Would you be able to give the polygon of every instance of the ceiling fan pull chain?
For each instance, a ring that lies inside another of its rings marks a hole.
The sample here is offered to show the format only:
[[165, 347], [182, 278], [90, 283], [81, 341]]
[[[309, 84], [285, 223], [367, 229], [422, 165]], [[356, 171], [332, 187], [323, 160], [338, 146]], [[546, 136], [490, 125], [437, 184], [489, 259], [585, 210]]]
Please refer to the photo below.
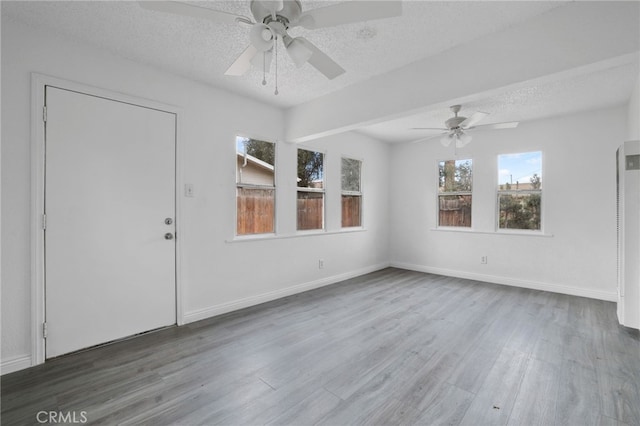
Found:
[[263, 86], [267, 84], [266, 79], [266, 52], [267, 51], [263, 52], [263, 77], [262, 84]]
[[278, 50], [277, 43], [278, 37], [276, 34], [274, 42], [275, 52], [275, 90], [274, 94], [278, 96]]

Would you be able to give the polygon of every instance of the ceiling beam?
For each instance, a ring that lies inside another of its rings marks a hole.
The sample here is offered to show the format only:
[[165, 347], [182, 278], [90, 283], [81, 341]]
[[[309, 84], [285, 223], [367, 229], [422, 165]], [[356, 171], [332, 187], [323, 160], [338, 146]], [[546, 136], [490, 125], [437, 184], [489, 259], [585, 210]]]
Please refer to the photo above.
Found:
[[501, 32], [488, 35], [401, 68], [306, 103], [291, 108], [285, 112], [285, 140], [292, 142], [303, 142], [396, 118], [422, 110], [427, 106], [441, 104], [453, 99], [463, 98], [514, 86], [530, 80], [548, 79], [552, 76], [565, 76], [573, 70], [588, 70], [592, 64], [620, 61], [615, 59], [638, 56], [640, 49], [640, 2], [608, 2], [573, 2]]

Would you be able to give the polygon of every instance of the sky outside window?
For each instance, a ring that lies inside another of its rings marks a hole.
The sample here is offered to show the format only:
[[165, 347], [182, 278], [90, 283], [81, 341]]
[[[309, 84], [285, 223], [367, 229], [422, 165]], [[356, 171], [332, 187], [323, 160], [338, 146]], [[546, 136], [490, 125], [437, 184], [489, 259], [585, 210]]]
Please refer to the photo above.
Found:
[[498, 156], [498, 185], [522, 183], [530, 183], [534, 174], [542, 179], [542, 151], [501, 155]]

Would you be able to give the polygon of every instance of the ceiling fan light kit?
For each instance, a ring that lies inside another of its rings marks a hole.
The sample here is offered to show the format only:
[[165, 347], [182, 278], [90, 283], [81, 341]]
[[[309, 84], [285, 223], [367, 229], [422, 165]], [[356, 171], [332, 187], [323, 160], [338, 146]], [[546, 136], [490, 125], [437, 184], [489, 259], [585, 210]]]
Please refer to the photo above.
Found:
[[251, 65], [262, 65], [264, 75], [262, 84], [266, 84], [266, 75], [269, 71], [271, 59], [267, 57], [266, 52], [271, 52], [276, 62], [275, 73], [276, 87], [275, 94], [277, 94], [277, 40], [281, 39], [289, 56], [298, 68], [307, 63], [331, 80], [346, 72], [343, 68], [304, 37], [291, 37], [287, 32], [289, 28], [300, 27], [310, 30], [378, 19], [394, 17], [402, 14], [402, 1], [349, 1], [319, 8], [303, 13], [300, 0], [251, 0], [249, 7], [254, 20], [243, 16], [175, 1], [140, 1], [139, 3], [144, 9], [197, 18], [207, 19], [218, 23], [250, 25], [249, 45], [227, 70], [224, 75], [238, 76], [246, 74]]

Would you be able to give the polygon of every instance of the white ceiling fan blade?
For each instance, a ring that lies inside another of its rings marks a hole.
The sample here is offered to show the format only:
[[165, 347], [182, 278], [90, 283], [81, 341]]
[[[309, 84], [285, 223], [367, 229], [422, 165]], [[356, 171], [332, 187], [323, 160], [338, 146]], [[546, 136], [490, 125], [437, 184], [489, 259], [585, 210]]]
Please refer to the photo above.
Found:
[[305, 38], [303, 37], [297, 37], [296, 39], [302, 42], [306, 48], [310, 50], [312, 54], [307, 62], [315, 68], [329, 79], [333, 79], [345, 72], [345, 70], [328, 56]]
[[448, 133], [449, 132], [443, 132], [445, 133], [441, 133], [434, 135], [432, 135], [415, 140], [411, 141], [412, 144], [417, 143], [423, 142], [440, 137]]
[[252, 66], [253, 66], [257, 69], [266, 73], [270, 73], [270, 68], [273, 56], [273, 50], [269, 50], [264, 52], [259, 52], [252, 58], [250, 62]]
[[301, 67], [304, 63], [308, 62], [313, 54], [313, 52], [299, 37], [295, 38], [285, 35], [283, 39], [287, 52], [294, 63], [297, 67]]
[[505, 122], [503, 123], [498, 123], [490, 124], [475, 126], [474, 129], [506, 129], [515, 128], [518, 126], [519, 122]]
[[237, 15], [208, 8], [193, 5], [175, 1], [139, 1], [138, 3], [142, 8], [155, 11], [179, 15], [201, 19], [206, 19], [214, 22], [221, 23], [235, 24], [240, 20], [252, 22], [249, 18], [241, 15]]
[[393, 17], [402, 15], [402, 5], [401, 1], [375, 1], [346, 1], [342, 3], [330, 6], [314, 9], [302, 14], [299, 19], [294, 25], [298, 25], [308, 29], [312, 29], [336, 26], [346, 24]]
[[472, 127], [477, 123], [484, 119], [485, 117], [489, 115], [488, 113], [480, 112], [476, 112], [471, 116], [463, 121], [459, 126], [463, 129], [467, 129]]
[[230, 67], [226, 70], [225, 75], [238, 76], [245, 74], [249, 70], [251, 63], [251, 61], [258, 52], [258, 51], [253, 45], [249, 45]]
[[413, 127], [415, 128], [411, 128], [411, 130], [434, 130], [443, 131], [447, 131], [450, 129], [442, 128], [436, 128], [418, 127], [420, 128]]

